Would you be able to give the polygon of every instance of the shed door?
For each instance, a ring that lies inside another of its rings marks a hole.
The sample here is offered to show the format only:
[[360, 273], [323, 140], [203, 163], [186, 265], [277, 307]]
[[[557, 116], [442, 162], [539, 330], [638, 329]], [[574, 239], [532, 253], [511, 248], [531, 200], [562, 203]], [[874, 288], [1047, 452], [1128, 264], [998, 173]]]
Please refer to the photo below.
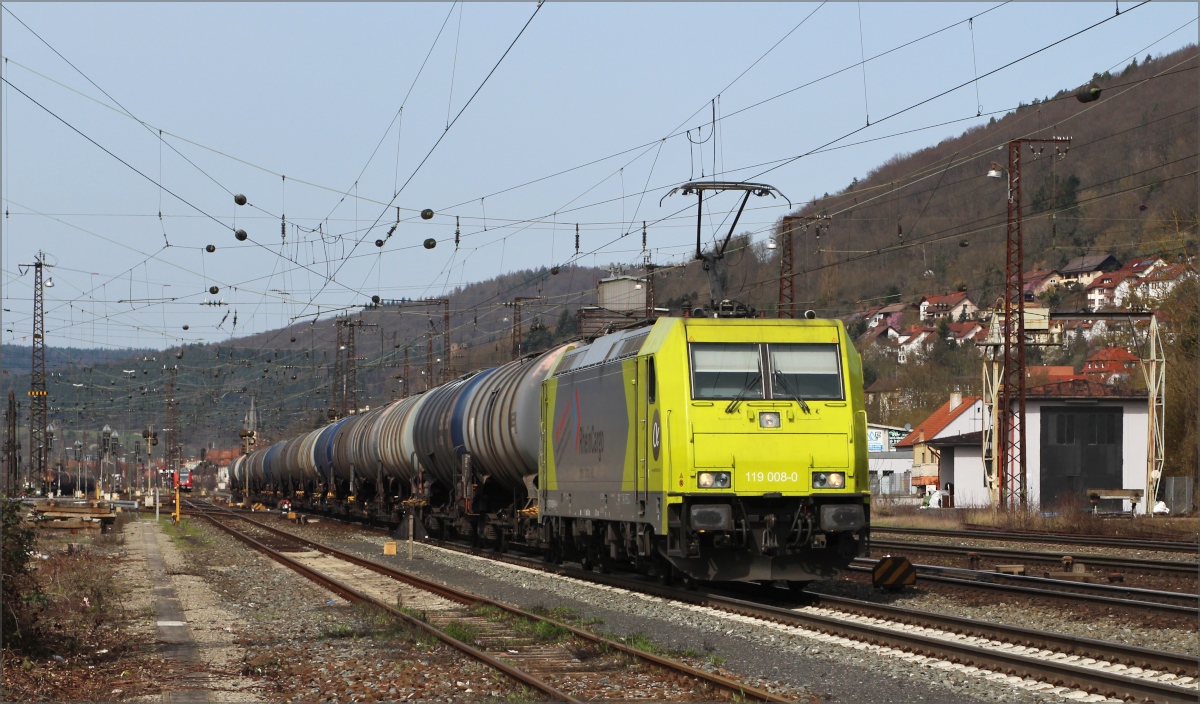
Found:
[[1122, 409], [1109, 407], [1091, 408], [1063, 407], [1043, 407], [1041, 414], [1041, 451], [1040, 500], [1043, 508], [1052, 509], [1059, 505], [1072, 503], [1086, 507], [1091, 505], [1086, 496], [1087, 489], [1122, 489]]

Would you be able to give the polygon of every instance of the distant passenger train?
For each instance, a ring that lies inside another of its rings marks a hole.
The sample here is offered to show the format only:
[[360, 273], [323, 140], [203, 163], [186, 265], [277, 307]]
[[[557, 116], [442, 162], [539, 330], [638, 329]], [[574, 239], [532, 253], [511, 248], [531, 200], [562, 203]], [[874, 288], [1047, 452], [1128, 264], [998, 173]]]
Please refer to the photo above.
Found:
[[173, 488], [177, 488], [182, 492], [192, 492], [192, 474], [190, 470], [184, 469], [180, 469], [173, 473]]
[[435, 537], [460, 536], [502, 550], [511, 544], [539, 550], [552, 562], [571, 560], [606, 569], [616, 565], [659, 576], [709, 580], [785, 580], [795, 584], [831, 577], [863, 551], [869, 534], [869, 500], [865, 418], [860, 360], [839, 320], [659, 318], [652, 324], [562, 346], [497, 367], [475, 372], [425, 392], [337, 422], [236, 459], [229, 472], [234, 490], [268, 503], [289, 499], [293, 508], [383, 520], [404, 532], [409, 513], [421, 530]]

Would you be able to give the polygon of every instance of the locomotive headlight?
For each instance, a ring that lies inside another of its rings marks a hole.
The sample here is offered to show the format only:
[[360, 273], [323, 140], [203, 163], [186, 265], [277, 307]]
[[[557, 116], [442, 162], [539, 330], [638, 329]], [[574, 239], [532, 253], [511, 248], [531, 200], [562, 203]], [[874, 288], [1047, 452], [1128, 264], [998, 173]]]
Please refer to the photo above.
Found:
[[698, 486], [701, 488], [729, 488], [731, 485], [731, 473], [727, 472], [701, 472], [698, 476]]
[[759, 424], [761, 428], [779, 428], [781, 423], [779, 412], [759, 412]]
[[840, 489], [845, 487], [845, 472], [819, 472], [812, 475], [812, 487], [815, 489]]

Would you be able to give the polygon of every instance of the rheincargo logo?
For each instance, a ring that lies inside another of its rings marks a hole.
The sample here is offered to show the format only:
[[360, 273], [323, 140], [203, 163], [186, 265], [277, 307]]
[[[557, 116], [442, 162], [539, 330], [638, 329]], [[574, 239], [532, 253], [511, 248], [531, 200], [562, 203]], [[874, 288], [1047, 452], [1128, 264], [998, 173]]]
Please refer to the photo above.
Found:
[[598, 459], [602, 459], [602, 455], [604, 450], [604, 431], [599, 431], [595, 430], [594, 426], [590, 426], [586, 429], [582, 429], [578, 432], [575, 445], [577, 453], [584, 454], [598, 454]]

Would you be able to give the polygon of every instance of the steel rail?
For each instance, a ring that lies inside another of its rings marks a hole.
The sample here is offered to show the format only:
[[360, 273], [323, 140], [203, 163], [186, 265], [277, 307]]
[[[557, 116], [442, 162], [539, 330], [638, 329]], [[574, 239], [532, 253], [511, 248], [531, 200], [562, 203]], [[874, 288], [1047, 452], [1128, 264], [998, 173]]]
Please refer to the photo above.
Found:
[[[1006, 672], [1079, 689], [1143, 701], [1192, 701], [1197, 697], [1195, 689], [1049, 660], [865, 624], [860, 624], [717, 594], [671, 588], [641, 580], [601, 574], [570, 567], [548, 566], [531, 559], [519, 558], [443, 543], [435, 546], [487, 559], [496, 559], [513, 564], [678, 601], [837, 635], [878, 645], [886, 645], [925, 655]], [[943, 630], [949, 624], [975, 635], [1017, 644], [1037, 643], [1033, 638], [1039, 634], [1047, 645], [1053, 642], [1072, 644], [1070, 653], [1087, 652], [1089, 657], [1123, 663], [1132, 662], [1156, 663], [1172, 673], [1197, 671], [1200, 665], [1187, 655], [1149, 649], [938, 614], [912, 612], [912, 618], [927, 618], [932, 625], [940, 620]], [[839, 598], [805, 592], [819, 602], [838, 602]], [[865, 610], [877, 605], [862, 601], [857, 607]], [[905, 613], [910, 610], [891, 607]]]
[[[349, 586], [284, 555], [248, 535], [237, 530], [217, 519], [211, 512], [196, 507], [196, 514], [206, 519], [219, 528], [274, 560], [297, 572], [325, 588], [352, 602], [368, 603], [382, 609], [393, 616], [432, 635], [467, 655], [551, 697], [553, 701], [570, 702], [576, 704], [583, 704], [543, 681], [446, 634], [429, 624]], [[302, 540], [296, 538], [295, 542], [303, 544]], [[243, 518], [231, 512], [232, 517]]]
[[[916, 610], [806, 591], [802, 595], [817, 604], [952, 632], [969, 634], [1024, 646], [1037, 645], [1042, 648], [1091, 657], [1194, 676], [1200, 673], [1200, 660], [1196, 656], [1004, 624], [963, 617]], [[719, 604], [724, 595], [711, 591], [703, 592], [675, 589], [636, 578], [599, 574], [579, 568], [560, 566], [550, 567], [537, 560], [496, 554], [455, 545], [441, 544], [442, 548], [547, 572], [654, 595], [704, 605]]]
[[897, 527], [872, 525], [871, 530], [872, 534], [883, 534], [922, 535], [980, 540], [1097, 546], [1114, 548], [1186, 553], [1195, 554], [1200, 550], [1200, 544], [1195, 542], [1171, 541], [1160, 539], [1144, 539], [1115, 536], [1092, 536], [1057, 533], [1016, 532], [1012, 533], [980, 528], [970, 528], [961, 530]]
[[814, 594], [820, 604], [859, 614], [888, 619], [956, 633], [991, 638], [1001, 634], [1005, 642], [1082, 656], [1119, 662], [1123, 664], [1195, 677], [1200, 673], [1200, 659], [1196, 656], [1017, 626], [989, 622], [830, 595]]
[[1194, 701], [1198, 693], [1193, 689], [1074, 665], [1058, 661], [1027, 656], [919, 634], [899, 631], [771, 606], [721, 597], [724, 609], [748, 616], [801, 626], [822, 632], [878, 645], [883, 645], [953, 662], [990, 669], [999, 669], [1003, 672], [1108, 696], [1158, 702]]
[[310, 548], [451, 600], [468, 605], [488, 605], [527, 620], [546, 622], [570, 632], [577, 637], [705, 682], [745, 700], [769, 702], [790, 702], [790, 700], [718, 675], [694, 668], [682, 663], [640, 650], [551, 618], [531, 613], [504, 603], [441, 584], [375, 561], [349, 553], [258, 521], [247, 516], [229, 511], [230, 515], [272, 533], [295, 541]]
[[975, 553], [981, 556], [1008, 559], [1021, 559], [1037, 562], [1060, 562], [1064, 556], [1069, 555], [1077, 561], [1093, 565], [1152, 573], [1196, 575], [1199, 567], [1197, 562], [1125, 558], [1121, 558], [1087, 553], [1081, 554], [1012, 550], [902, 541], [879, 540], [871, 539], [871, 549], [896, 550], [965, 556], [969, 553]]
[[[1200, 603], [1200, 598], [1186, 593], [1140, 589], [1121, 586], [1084, 583], [1016, 575], [1010, 575], [931, 565], [915, 564], [921, 580], [969, 589], [998, 591], [1040, 597], [1053, 598], [1077, 602], [1081, 600], [1129, 608], [1136, 608], [1183, 616], [1193, 619], [1200, 615], [1200, 606], [1181, 603], [1187, 601]], [[849, 571], [868, 572], [877, 560], [857, 558], [856, 563], [848, 567]], [[1143, 599], [1131, 599], [1107, 595], [1103, 592], [1129, 594]], [[1175, 599], [1176, 604], [1143, 600], [1151, 598]], [[1031, 586], [1009, 583], [1012, 581], [1030, 582]], [[964, 573], [961, 577], [950, 576], [946, 573]]]

